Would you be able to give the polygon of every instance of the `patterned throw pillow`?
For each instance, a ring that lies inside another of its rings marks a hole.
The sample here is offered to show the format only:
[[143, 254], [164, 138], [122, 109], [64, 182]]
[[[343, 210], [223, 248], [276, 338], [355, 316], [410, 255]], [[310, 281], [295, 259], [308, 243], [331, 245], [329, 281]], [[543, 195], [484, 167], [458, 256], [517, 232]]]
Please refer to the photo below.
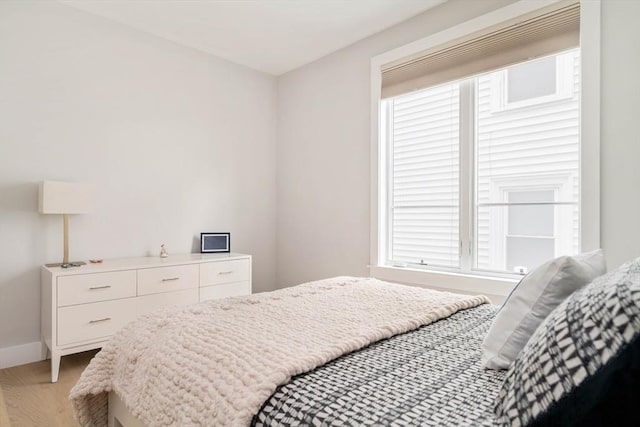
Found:
[[633, 415], [618, 409], [636, 405], [640, 387], [640, 257], [599, 278], [573, 294], [553, 311], [540, 325], [507, 373], [497, 399], [495, 411], [500, 422], [513, 426], [535, 425], [594, 425], [596, 419], [612, 419], [604, 416], [624, 420]]

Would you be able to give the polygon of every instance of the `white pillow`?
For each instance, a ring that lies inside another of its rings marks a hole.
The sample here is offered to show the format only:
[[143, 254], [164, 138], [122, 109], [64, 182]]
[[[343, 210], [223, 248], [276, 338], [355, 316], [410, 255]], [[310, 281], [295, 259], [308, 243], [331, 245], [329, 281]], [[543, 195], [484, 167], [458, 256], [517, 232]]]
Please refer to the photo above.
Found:
[[499, 311], [482, 344], [483, 354], [483, 365], [490, 369], [507, 369], [517, 356], [542, 321], [548, 316], [550, 312], [575, 291], [606, 272], [605, 262], [602, 250], [598, 250], [576, 256], [563, 256], [550, 261], [538, 267], [522, 279], [513, 290]]

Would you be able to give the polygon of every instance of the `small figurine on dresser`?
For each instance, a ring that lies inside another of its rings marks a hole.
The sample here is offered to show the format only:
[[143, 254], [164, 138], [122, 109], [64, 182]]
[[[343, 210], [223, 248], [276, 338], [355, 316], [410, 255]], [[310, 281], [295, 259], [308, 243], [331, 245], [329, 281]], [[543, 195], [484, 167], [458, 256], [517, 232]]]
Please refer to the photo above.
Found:
[[161, 246], [160, 253], [160, 257], [162, 258], [166, 258], [169, 256], [168, 251], [165, 244], [162, 244]]

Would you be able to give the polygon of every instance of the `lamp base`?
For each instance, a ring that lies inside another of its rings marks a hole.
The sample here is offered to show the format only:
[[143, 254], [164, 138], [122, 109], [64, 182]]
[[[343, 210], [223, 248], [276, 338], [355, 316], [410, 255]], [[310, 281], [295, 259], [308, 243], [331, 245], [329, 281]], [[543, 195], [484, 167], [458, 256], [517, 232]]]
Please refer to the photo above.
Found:
[[61, 263], [55, 263], [45, 264], [46, 267], [61, 267], [65, 268], [72, 267], [76, 267], [84, 265], [86, 265], [86, 263], [82, 261], [77, 261], [79, 262]]

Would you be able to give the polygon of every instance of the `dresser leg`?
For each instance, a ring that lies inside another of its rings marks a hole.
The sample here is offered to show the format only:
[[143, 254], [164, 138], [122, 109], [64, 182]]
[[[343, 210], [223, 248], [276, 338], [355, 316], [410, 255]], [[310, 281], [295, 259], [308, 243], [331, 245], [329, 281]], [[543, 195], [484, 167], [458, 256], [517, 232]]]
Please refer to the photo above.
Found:
[[57, 354], [52, 353], [51, 356], [51, 382], [54, 383], [58, 381], [59, 371], [61, 356]]

